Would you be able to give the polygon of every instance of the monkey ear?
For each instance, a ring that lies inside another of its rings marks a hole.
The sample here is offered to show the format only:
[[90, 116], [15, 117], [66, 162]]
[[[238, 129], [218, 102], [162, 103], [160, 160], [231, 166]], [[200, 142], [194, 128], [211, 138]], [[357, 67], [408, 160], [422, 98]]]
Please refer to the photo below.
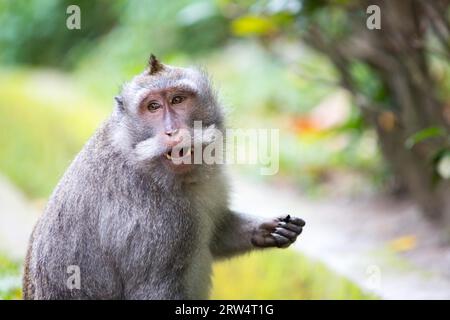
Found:
[[117, 96], [115, 96], [114, 99], [115, 99], [118, 110], [123, 111], [124, 111], [123, 98], [119, 95]]
[[159, 61], [155, 56], [156, 55], [151, 54], [148, 62], [149, 68], [149, 75], [152, 75], [157, 73], [164, 69], [164, 65], [161, 63]]

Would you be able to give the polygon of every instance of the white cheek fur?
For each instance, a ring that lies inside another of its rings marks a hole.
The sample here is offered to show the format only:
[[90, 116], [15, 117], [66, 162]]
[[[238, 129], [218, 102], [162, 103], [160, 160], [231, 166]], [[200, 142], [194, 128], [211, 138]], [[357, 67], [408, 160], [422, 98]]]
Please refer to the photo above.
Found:
[[158, 141], [157, 137], [152, 137], [137, 144], [134, 150], [134, 152], [135, 156], [138, 161], [146, 161], [151, 160], [160, 155], [165, 151], [164, 148], [163, 144]]

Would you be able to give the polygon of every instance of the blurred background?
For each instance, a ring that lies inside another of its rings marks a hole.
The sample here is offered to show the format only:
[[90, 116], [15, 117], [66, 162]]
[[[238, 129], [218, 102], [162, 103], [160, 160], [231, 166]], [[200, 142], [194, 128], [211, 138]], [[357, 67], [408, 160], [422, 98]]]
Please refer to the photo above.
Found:
[[[0, 0], [0, 299], [20, 299], [20, 279], [23, 255], [30, 229], [42, 210], [48, 197], [67, 166], [94, 130], [111, 112], [114, 97], [123, 82], [142, 71], [151, 52], [167, 64], [204, 66], [210, 72], [228, 114], [228, 126], [238, 128], [278, 128], [280, 132], [280, 171], [274, 176], [259, 176], [259, 167], [239, 166], [231, 168], [234, 183], [233, 206], [254, 214], [271, 216], [290, 213], [304, 218], [308, 223], [295, 248], [253, 254], [215, 264], [212, 298], [235, 299], [339, 299], [450, 298], [450, 10], [448, 0], [421, 1], [415, 0], [371, 1], [281, 0], [234, 1], [136, 0], [126, 1]], [[77, 4], [81, 11], [81, 29], [68, 30], [66, 7]], [[381, 29], [369, 30], [367, 8], [375, 3], [380, 9]]]

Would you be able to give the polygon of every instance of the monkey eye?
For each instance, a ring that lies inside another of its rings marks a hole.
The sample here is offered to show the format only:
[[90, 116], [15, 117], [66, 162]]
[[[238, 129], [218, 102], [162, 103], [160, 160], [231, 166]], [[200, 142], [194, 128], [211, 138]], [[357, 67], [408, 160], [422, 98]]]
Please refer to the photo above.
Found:
[[181, 96], [176, 96], [172, 98], [171, 104], [178, 104], [185, 100], [185, 97]]
[[148, 106], [148, 110], [151, 112], [154, 112], [162, 106], [159, 103], [155, 102], [150, 102]]

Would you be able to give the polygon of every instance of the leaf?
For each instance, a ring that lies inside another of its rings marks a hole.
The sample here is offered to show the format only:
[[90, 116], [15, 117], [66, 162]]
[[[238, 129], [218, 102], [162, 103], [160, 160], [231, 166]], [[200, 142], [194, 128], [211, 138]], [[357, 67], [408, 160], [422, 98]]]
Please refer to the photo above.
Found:
[[234, 34], [238, 36], [263, 35], [272, 33], [276, 30], [276, 26], [274, 22], [270, 18], [261, 16], [250, 15], [246, 15], [239, 18], [233, 21], [231, 27]]
[[406, 148], [409, 149], [413, 148], [416, 144], [431, 138], [437, 137], [445, 135], [445, 131], [442, 127], [432, 126], [419, 131], [412, 135], [406, 140], [405, 145]]

